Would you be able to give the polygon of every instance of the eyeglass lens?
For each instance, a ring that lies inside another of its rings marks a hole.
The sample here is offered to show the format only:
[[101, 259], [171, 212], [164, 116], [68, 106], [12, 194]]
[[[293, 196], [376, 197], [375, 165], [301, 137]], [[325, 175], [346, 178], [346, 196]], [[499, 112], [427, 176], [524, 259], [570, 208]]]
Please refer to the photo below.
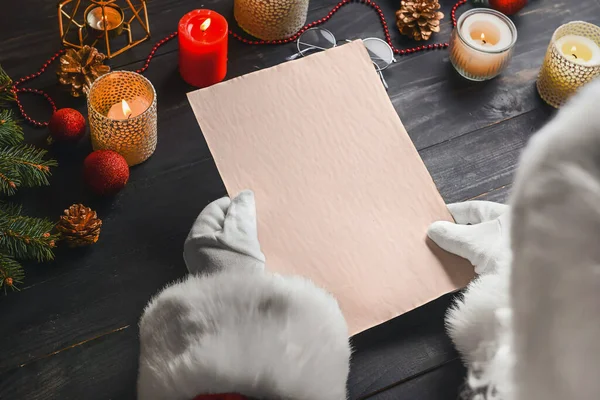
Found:
[[378, 69], [382, 70], [388, 67], [392, 63], [394, 58], [392, 50], [388, 44], [382, 40], [377, 38], [368, 38], [363, 40], [363, 42], [368, 51], [369, 55], [374, 63]]
[[304, 32], [298, 39], [298, 51], [303, 55], [316, 51], [326, 50], [335, 47], [336, 43], [336, 40], [333, 34], [328, 30], [320, 28], [313, 28]]

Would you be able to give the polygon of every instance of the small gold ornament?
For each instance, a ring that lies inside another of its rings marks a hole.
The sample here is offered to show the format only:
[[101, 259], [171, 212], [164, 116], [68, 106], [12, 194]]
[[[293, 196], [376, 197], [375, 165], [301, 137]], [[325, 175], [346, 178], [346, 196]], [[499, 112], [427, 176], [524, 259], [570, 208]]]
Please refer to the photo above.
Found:
[[95, 48], [87, 45], [80, 49], [68, 49], [64, 55], [60, 57], [60, 65], [57, 73], [60, 83], [64, 85], [70, 85], [70, 92], [73, 97], [80, 97], [90, 87], [94, 80], [110, 71], [110, 67], [103, 64], [106, 57]]
[[444, 18], [444, 14], [439, 11], [440, 7], [438, 0], [402, 0], [400, 9], [396, 13], [396, 24], [401, 34], [411, 37], [415, 40], [428, 40], [431, 36], [432, 32], [440, 32], [440, 20]]
[[77, 247], [90, 245], [97, 242], [101, 230], [102, 222], [97, 216], [96, 212], [80, 204], [75, 204], [65, 211], [56, 227], [61, 235], [61, 240], [65, 241], [69, 247]]

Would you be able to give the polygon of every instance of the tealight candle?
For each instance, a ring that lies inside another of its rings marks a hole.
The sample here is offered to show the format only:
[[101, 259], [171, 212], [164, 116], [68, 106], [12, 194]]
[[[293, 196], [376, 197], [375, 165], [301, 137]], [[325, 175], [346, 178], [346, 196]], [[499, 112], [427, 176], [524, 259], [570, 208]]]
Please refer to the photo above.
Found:
[[157, 109], [156, 94], [151, 82], [141, 75], [134, 72], [124, 71], [116, 71], [99, 77], [92, 85], [88, 94], [88, 116], [93, 150], [108, 149], [116, 151], [122, 155], [130, 166], [143, 162], [153, 154], [157, 143]]
[[561, 26], [554, 32], [536, 83], [538, 92], [544, 101], [554, 107], [559, 107], [582, 86], [600, 75], [600, 27], [583, 21], [574, 21]]
[[464, 13], [458, 20], [457, 27], [453, 32], [450, 44], [450, 60], [457, 71], [463, 76], [470, 80], [481, 81], [490, 79], [498, 75], [507, 65], [510, 60], [513, 46], [517, 38], [516, 28], [510, 19], [501, 13], [490, 9], [473, 9]]
[[144, 112], [148, 108], [150, 104], [144, 99], [138, 96], [128, 102], [123, 98], [120, 103], [114, 104], [107, 113], [107, 117], [111, 119], [119, 120], [123, 120], [136, 117]]
[[119, 7], [110, 5], [100, 6], [91, 5], [85, 12], [86, 24], [91, 28], [98, 31], [109, 31], [114, 34], [120, 34], [122, 30], [122, 26], [124, 19], [123, 11]]
[[592, 40], [586, 37], [577, 35], [566, 35], [557, 40], [555, 44], [559, 52], [560, 52], [568, 59], [580, 65], [591, 65], [600, 63], [600, 47]]
[[179, 73], [187, 83], [197, 87], [206, 87], [219, 82], [225, 78], [227, 69], [228, 24], [225, 18], [214, 11], [203, 9], [199, 9], [186, 14], [180, 21], [178, 26], [179, 54]]

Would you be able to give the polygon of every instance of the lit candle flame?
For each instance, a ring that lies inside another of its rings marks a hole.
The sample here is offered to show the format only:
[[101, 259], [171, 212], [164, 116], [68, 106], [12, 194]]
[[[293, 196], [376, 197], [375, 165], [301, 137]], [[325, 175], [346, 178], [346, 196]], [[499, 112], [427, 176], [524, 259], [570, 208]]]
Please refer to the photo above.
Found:
[[122, 102], [122, 107], [123, 113], [126, 118], [128, 118], [131, 116], [132, 112], [130, 107], [126, 101], [126, 100], [123, 99]]
[[481, 41], [484, 43], [482, 44], [486, 44], [485, 35], [484, 33], [481, 33]]
[[209, 18], [208, 18], [201, 24], [200, 29], [202, 31], [206, 31], [209, 27], [211, 23], [211, 19]]

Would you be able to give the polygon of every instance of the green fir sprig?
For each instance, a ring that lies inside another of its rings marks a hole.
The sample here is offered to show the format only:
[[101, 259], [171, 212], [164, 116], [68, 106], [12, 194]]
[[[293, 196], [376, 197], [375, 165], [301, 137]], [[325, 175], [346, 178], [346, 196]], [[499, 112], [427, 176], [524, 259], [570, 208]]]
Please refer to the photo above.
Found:
[[[22, 266], [16, 259], [24, 259], [40, 261], [46, 261], [54, 258], [53, 249], [59, 236], [52, 233], [55, 224], [45, 219], [35, 218], [22, 215], [22, 210], [19, 205], [0, 203], [0, 289], [6, 293], [8, 289], [18, 290], [18, 285], [22, 283], [25, 275]], [[13, 195], [19, 187], [29, 187], [49, 185], [50, 168], [57, 165], [56, 160], [46, 159], [46, 151], [24, 143], [24, 134], [19, 122], [10, 110], [0, 110], [0, 194]], [[0, 106], [7, 106], [16, 99], [12, 87], [14, 83], [0, 66]]]
[[24, 140], [23, 130], [18, 121], [13, 115], [12, 110], [0, 110], [0, 147], [12, 145], [17, 145]]
[[45, 219], [28, 217], [21, 215], [21, 207], [13, 204], [2, 204], [0, 207], [0, 252], [12, 257], [19, 259], [29, 259], [39, 261], [46, 261], [54, 259], [53, 249], [58, 238], [56, 234], [50, 233], [56, 224]]
[[57, 166], [56, 161], [51, 159], [43, 159], [48, 151], [29, 145], [22, 144], [17, 146], [9, 146], [0, 148], [0, 192], [9, 195], [14, 194], [17, 188], [22, 186], [26, 187], [45, 186], [50, 184], [48, 179], [51, 174], [50, 167]]
[[0, 65], [0, 105], [5, 106], [12, 102], [16, 100], [15, 95], [12, 90], [13, 85], [13, 81], [3, 69]]
[[24, 276], [24, 272], [22, 267], [19, 262], [12, 258], [4, 254], [0, 253], [0, 289], [4, 289], [3, 290], [6, 295], [8, 289], [15, 290], [19, 290], [17, 285], [23, 283]]

